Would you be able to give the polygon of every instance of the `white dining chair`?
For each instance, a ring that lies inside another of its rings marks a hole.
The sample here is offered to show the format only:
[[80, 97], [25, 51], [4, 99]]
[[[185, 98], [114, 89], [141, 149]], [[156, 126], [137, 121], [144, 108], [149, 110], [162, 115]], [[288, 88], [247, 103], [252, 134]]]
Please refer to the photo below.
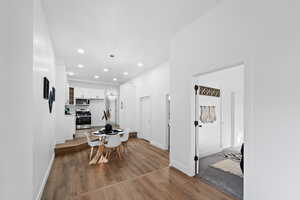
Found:
[[129, 129], [125, 129], [124, 132], [124, 134], [120, 137], [122, 144], [122, 146], [125, 153], [125, 150], [127, 150], [128, 146], [127, 144], [129, 139]]
[[111, 154], [115, 149], [117, 153], [117, 154], [120, 160], [121, 158], [122, 160], [121, 152], [121, 148], [120, 150], [121, 146], [122, 142], [121, 143], [120, 135], [111, 135], [107, 136], [107, 141], [105, 145], [106, 150], [108, 151], [107, 154], [107, 159], [110, 159], [111, 158]]
[[94, 149], [94, 147], [98, 147], [100, 145], [100, 141], [98, 140], [92, 141], [90, 137], [90, 134], [87, 132], [85, 132], [85, 135], [87, 139], [87, 142], [91, 149], [90, 152], [89, 159], [91, 160], [93, 155]]

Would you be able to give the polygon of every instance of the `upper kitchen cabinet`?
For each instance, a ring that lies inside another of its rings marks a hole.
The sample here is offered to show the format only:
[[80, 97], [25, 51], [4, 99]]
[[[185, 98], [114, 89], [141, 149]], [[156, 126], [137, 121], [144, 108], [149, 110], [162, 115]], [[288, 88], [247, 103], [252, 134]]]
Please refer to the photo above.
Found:
[[76, 100], [76, 98], [89, 99], [104, 99], [104, 90], [100, 89], [87, 88], [83, 88], [77, 87], [75, 88], [74, 89], [74, 96]]
[[92, 89], [90, 98], [93, 99], [104, 99], [105, 97], [104, 90], [98, 89]]
[[74, 87], [74, 98], [76, 99], [81, 98], [85, 98], [84, 92], [85, 91], [81, 88], [76, 87], [75, 89]]
[[69, 90], [67, 94], [66, 95], [66, 96], [68, 100], [67, 104], [69, 104], [73, 105], [74, 103], [74, 88], [70, 87], [69, 86]]

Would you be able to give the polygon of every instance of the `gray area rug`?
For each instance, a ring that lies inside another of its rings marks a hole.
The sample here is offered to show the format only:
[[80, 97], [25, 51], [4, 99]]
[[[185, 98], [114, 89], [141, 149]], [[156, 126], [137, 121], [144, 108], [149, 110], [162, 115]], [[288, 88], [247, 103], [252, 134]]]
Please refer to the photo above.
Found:
[[233, 174], [211, 166], [221, 161], [228, 159], [229, 158], [224, 156], [225, 154], [234, 153], [239, 153], [237, 152], [233, 152], [226, 150], [225, 151], [202, 158], [199, 161], [199, 169], [200, 167], [199, 173], [200, 174], [196, 175], [209, 184], [226, 193], [238, 199], [243, 200], [243, 178], [239, 176]]

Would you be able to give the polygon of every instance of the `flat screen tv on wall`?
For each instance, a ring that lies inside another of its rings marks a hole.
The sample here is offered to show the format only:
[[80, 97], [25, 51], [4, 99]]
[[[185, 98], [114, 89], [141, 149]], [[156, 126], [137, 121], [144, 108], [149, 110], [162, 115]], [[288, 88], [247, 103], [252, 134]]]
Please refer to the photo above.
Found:
[[43, 97], [44, 99], [48, 99], [49, 97], [49, 81], [45, 76], [43, 79], [44, 84], [42, 85], [44, 85], [43, 92]]

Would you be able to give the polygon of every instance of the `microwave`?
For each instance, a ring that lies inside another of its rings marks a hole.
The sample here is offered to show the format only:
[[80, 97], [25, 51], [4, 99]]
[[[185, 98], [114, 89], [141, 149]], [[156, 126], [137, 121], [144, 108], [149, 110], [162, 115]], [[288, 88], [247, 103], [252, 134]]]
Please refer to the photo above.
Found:
[[79, 99], [81, 98], [75, 100], [76, 105], [89, 105], [90, 101], [89, 99]]

